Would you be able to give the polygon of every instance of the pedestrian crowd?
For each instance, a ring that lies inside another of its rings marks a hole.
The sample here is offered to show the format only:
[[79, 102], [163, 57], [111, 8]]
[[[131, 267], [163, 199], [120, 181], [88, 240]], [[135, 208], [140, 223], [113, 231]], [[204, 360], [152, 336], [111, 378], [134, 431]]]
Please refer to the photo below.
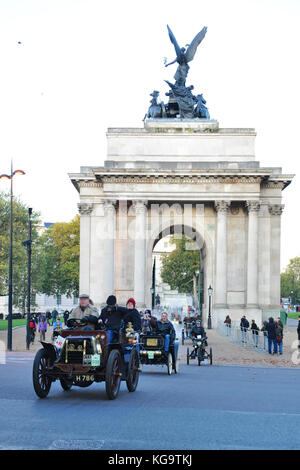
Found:
[[[63, 329], [63, 325], [58, 311], [54, 308], [52, 312], [47, 308], [46, 312], [34, 313], [31, 316], [29, 324], [30, 334], [30, 341], [33, 345], [35, 338], [36, 334], [38, 331], [40, 341], [45, 341], [48, 326], [53, 326], [53, 330], [56, 331]], [[64, 325], [66, 325], [70, 312], [66, 309], [63, 314]]]
[[[245, 315], [243, 315], [240, 321], [241, 339], [242, 344], [248, 343], [248, 333], [251, 332], [252, 336], [252, 340], [254, 347], [259, 347], [259, 331], [263, 332], [264, 346], [265, 350], [267, 345], [269, 354], [283, 354], [283, 336], [284, 326], [279, 316], [276, 322], [273, 317], [269, 317], [268, 321], [264, 321], [261, 329], [260, 329], [253, 318], [250, 324]], [[231, 319], [229, 315], [227, 315], [224, 321], [224, 323], [228, 329], [231, 328]], [[299, 315], [298, 332], [298, 338], [300, 342], [300, 317]]]

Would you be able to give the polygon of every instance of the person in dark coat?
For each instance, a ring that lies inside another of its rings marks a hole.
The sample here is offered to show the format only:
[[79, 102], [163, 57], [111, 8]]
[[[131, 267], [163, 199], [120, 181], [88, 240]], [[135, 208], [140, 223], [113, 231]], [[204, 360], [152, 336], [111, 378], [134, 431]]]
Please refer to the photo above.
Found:
[[190, 311], [188, 311], [187, 316], [184, 317], [183, 321], [185, 329], [186, 336], [188, 337], [190, 334], [193, 326], [194, 320], [192, 316], [191, 315]]
[[206, 333], [204, 328], [201, 324], [201, 320], [199, 318], [196, 320], [196, 324], [193, 327], [191, 331], [191, 336], [193, 340], [193, 345], [195, 340], [197, 340], [197, 336], [200, 335], [202, 339], [206, 338], [205, 339], [202, 343], [200, 348], [202, 355], [203, 356], [204, 356], [205, 350], [205, 346], [207, 346], [207, 340]]
[[198, 319], [196, 320], [196, 324], [192, 327], [191, 334], [192, 337], [197, 338], [198, 335], [201, 335], [203, 339], [205, 336], [206, 338], [206, 333], [204, 328], [201, 324], [201, 321], [202, 320]]
[[67, 320], [68, 320], [70, 313], [68, 310], [65, 310], [63, 314], [64, 322], [65, 326], [67, 324]]
[[162, 335], [165, 339], [165, 347], [164, 345], [165, 352], [169, 352], [169, 346], [173, 344], [176, 336], [175, 330], [172, 324], [168, 319], [168, 314], [164, 312], [161, 316], [161, 320], [158, 320], [156, 325], [156, 329], [157, 333]]
[[268, 323], [267, 321], [263, 321], [263, 324], [261, 330], [263, 333], [263, 340], [264, 342], [263, 349], [267, 350], [266, 349], [267, 338], [268, 334], [267, 331], [266, 326]]
[[110, 343], [114, 341], [114, 340], [118, 340], [119, 332], [122, 322], [123, 318], [129, 313], [128, 308], [117, 305], [117, 300], [114, 295], [110, 295], [107, 299], [107, 304], [102, 310], [98, 321], [100, 325], [104, 325], [108, 335], [108, 342]]
[[224, 321], [224, 322], [226, 329], [226, 334], [228, 337], [231, 333], [231, 319], [229, 315], [227, 315]]
[[247, 341], [247, 331], [249, 327], [249, 323], [245, 315], [241, 318], [240, 326], [242, 334], [242, 343], [246, 343]]
[[126, 324], [131, 321], [132, 325], [132, 326], [135, 331], [140, 331], [142, 327], [141, 322], [141, 316], [137, 309], [135, 308], [136, 304], [135, 300], [133, 298], [129, 298], [126, 304], [126, 309], [127, 307], [128, 312], [124, 317], [124, 323]]
[[50, 326], [51, 314], [50, 310], [48, 308], [46, 311], [46, 319], [49, 326]]
[[37, 323], [34, 315], [31, 315], [29, 325], [30, 336], [30, 341], [33, 345], [34, 342], [35, 336], [36, 335]]
[[54, 308], [51, 314], [52, 320], [52, 327], [54, 323], [55, 322], [58, 315], [58, 313], [56, 309], [57, 308]]
[[253, 342], [256, 348], [257, 346], [258, 348], [258, 343], [259, 335], [258, 337], [259, 328], [255, 322], [255, 320], [252, 320], [251, 325], [252, 336]]
[[277, 350], [276, 331], [276, 323], [275, 323], [273, 318], [271, 317], [270, 317], [268, 322], [266, 325], [266, 329], [268, 337], [268, 350], [269, 354], [272, 354], [272, 344], [273, 346], [273, 354], [277, 354]]

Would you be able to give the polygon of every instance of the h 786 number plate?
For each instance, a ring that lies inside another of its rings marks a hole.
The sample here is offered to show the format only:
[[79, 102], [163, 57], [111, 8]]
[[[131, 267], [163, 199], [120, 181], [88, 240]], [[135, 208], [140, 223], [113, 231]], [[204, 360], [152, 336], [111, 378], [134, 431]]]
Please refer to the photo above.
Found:
[[94, 381], [95, 378], [94, 375], [76, 375], [75, 380], [79, 382], [90, 382]]

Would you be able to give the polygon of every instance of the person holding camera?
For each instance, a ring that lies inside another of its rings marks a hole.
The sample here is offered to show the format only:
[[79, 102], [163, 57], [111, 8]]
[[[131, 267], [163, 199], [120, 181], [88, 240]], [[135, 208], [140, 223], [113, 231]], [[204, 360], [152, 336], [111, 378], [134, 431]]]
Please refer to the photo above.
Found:
[[122, 321], [127, 314], [128, 316], [129, 310], [125, 307], [117, 305], [117, 298], [113, 295], [108, 296], [106, 303], [108, 304], [101, 310], [101, 314], [98, 321], [99, 325], [104, 327], [107, 332], [108, 336], [108, 342], [110, 343], [118, 339], [119, 333], [122, 323]]

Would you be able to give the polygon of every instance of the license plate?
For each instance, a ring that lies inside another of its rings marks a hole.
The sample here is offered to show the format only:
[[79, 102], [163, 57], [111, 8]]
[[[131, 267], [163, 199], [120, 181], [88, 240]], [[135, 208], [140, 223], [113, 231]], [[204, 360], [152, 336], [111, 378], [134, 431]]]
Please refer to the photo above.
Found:
[[152, 351], [148, 351], [148, 359], [154, 359], [154, 352]]
[[94, 354], [92, 355], [83, 355], [83, 365], [86, 365], [95, 367], [100, 366], [100, 354]]
[[156, 347], [158, 345], [158, 341], [157, 338], [147, 338], [146, 342], [147, 346], [152, 346]]
[[89, 382], [94, 381], [94, 375], [76, 375], [75, 380], [79, 382]]

